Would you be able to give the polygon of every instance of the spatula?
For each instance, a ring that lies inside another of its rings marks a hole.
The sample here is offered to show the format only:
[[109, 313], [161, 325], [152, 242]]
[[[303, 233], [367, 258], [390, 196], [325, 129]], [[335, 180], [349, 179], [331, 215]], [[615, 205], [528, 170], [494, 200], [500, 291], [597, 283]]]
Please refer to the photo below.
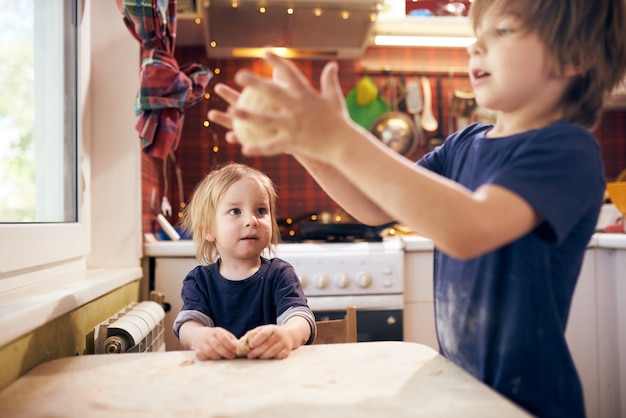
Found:
[[438, 122], [434, 116], [432, 109], [432, 95], [430, 81], [427, 77], [421, 77], [422, 88], [424, 97], [424, 108], [423, 112], [421, 116], [421, 125], [423, 129], [429, 132], [433, 132], [437, 130], [438, 126]]
[[425, 141], [425, 136], [423, 132], [420, 117], [423, 107], [422, 97], [419, 85], [419, 81], [417, 78], [413, 78], [406, 81], [406, 104], [408, 112], [413, 115], [415, 125], [418, 131], [418, 145], [423, 145]]

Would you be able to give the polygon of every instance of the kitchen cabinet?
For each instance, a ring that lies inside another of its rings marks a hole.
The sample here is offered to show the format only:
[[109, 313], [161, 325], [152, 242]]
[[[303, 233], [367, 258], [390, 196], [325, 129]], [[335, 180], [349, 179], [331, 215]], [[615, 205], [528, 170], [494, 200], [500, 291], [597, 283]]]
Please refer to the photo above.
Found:
[[180, 296], [183, 281], [187, 273], [197, 266], [198, 264], [194, 257], [159, 257], [155, 259], [154, 272], [154, 289], [163, 293], [166, 297], [165, 302], [169, 305], [164, 319], [165, 339], [165, 346], [168, 351], [182, 350], [183, 347], [173, 333], [173, 324], [176, 317], [182, 307], [182, 300]]
[[[596, 281], [598, 302], [597, 327], [598, 333], [597, 337], [598, 355], [597, 359], [598, 373], [598, 413], [597, 417], [619, 417], [626, 418], [626, 257], [626, 248], [620, 249], [607, 249], [599, 248], [596, 253]], [[590, 410], [589, 417], [593, 416]]]
[[569, 346], [583, 385], [587, 414], [589, 418], [609, 418], [619, 417], [626, 418], [626, 306], [626, 234], [595, 234], [586, 253], [572, 305], [566, 335]]
[[615, 328], [617, 332], [617, 361], [619, 365], [617, 371], [619, 376], [617, 382], [619, 387], [616, 392], [619, 397], [620, 414], [622, 418], [626, 418], [626, 250], [615, 252], [615, 282], [616, 312], [617, 310]]
[[432, 241], [420, 237], [410, 236], [402, 238], [404, 242], [405, 278], [404, 303], [404, 340], [424, 344], [438, 351], [438, 344], [435, 329], [433, 285], [433, 248]]
[[599, 404], [598, 383], [599, 379], [598, 360], [598, 315], [596, 269], [596, 248], [587, 249], [572, 301], [566, 333], [566, 338], [579, 375], [583, 385], [585, 404], [588, 417], [599, 417]]

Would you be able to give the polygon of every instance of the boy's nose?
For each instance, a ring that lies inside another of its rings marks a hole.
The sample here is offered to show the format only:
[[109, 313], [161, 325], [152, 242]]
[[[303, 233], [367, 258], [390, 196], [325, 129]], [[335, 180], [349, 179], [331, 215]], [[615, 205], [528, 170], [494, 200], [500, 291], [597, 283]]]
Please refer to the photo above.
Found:
[[467, 51], [470, 56], [478, 54], [484, 49], [484, 47], [481, 40], [477, 37], [476, 37], [473, 43], [467, 47]]
[[476, 52], [477, 44], [477, 40], [467, 47], [467, 51], [470, 56], [474, 55]]

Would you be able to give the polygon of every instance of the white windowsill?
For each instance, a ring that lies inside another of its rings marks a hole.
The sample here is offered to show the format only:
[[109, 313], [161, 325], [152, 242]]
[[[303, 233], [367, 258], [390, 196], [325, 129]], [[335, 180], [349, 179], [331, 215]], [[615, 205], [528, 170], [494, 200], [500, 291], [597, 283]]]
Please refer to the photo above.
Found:
[[13, 290], [0, 293], [0, 340], [0, 347], [71, 311], [104, 295], [118, 288], [141, 278], [143, 274], [141, 267], [128, 268], [92, 269], [62, 274], [43, 283], [37, 283]]

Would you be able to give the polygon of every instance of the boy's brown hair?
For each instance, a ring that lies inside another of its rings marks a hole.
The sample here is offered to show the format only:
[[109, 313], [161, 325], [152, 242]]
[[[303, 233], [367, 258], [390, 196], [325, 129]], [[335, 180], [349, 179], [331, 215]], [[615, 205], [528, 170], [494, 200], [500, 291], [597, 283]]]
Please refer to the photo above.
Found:
[[279, 229], [275, 215], [277, 195], [272, 181], [263, 173], [251, 167], [236, 163], [230, 163], [210, 173], [196, 186], [190, 202], [183, 212], [182, 226], [192, 234], [193, 241], [197, 244], [196, 257], [201, 264], [210, 264], [215, 262], [217, 254], [215, 243], [209, 241], [205, 238], [208, 233], [214, 231], [214, 224], [216, 207], [232, 184], [243, 178], [250, 178], [256, 181], [267, 193], [269, 201], [269, 210], [272, 217], [272, 236], [267, 250], [272, 254], [274, 246], [279, 242]]
[[508, 0], [474, 0], [470, 9], [470, 15], [475, 30], [486, 13], [507, 14], [520, 19], [526, 30], [537, 34], [546, 46], [547, 50], [554, 61], [554, 74], [562, 74], [566, 66], [573, 66], [580, 69], [580, 75], [574, 79], [564, 100], [564, 115], [566, 119], [579, 124], [588, 129], [594, 129], [600, 121], [605, 99], [623, 80], [626, 72], [626, 8], [624, 0], [552, 0], [530, 1]]

